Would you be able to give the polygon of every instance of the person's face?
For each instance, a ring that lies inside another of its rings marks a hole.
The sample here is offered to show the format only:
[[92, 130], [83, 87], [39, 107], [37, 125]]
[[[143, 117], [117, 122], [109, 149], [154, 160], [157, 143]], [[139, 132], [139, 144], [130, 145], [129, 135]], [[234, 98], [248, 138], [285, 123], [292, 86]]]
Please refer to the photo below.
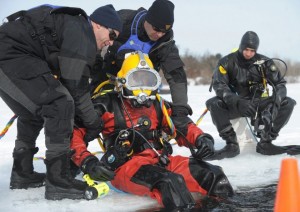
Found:
[[97, 47], [100, 51], [103, 47], [113, 45], [114, 40], [118, 37], [119, 33], [118, 31], [102, 26], [93, 22], [92, 23], [94, 32], [96, 40], [97, 46]]
[[160, 30], [154, 27], [149, 23], [146, 20], [144, 23], [144, 27], [147, 34], [151, 41], [156, 41], [160, 38], [164, 36], [167, 33], [163, 32], [159, 31]]
[[243, 50], [243, 55], [246, 60], [250, 60], [256, 53], [256, 51], [255, 50], [250, 48], [247, 48]]

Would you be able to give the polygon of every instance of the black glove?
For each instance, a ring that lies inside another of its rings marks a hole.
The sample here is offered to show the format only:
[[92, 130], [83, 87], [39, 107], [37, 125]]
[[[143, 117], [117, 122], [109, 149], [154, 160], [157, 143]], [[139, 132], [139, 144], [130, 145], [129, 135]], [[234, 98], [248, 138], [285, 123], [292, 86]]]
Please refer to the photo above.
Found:
[[198, 137], [195, 143], [197, 150], [193, 155], [194, 158], [202, 160], [204, 158], [210, 156], [214, 153], [215, 149], [214, 148], [214, 141], [213, 137], [210, 134], [204, 133]]
[[106, 168], [102, 162], [98, 160], [98, 158], [92, 155], [90, 156], [89, 156], [82, 162], [81, 169], [85, 174], [89, 174], [90, 176], [93, 180], [102, 181], [109, 181], [114, 179], [115, 173], [107, 168]]
[[86, 133], [83, 139], [86, 144], [91, 141], [98, 137], [99, 137], [99, 135], [103, 129], [104, 125], [102, 118], [99, 116], [97, 116], [97, 119], [90, 125], [86, 127]]
[[181, 117], [185, 116], [192, 115], [193, 112], [190, 106], [188, 105], [172, 105], [172, 116], [175, 117]]
[[239, 112], [241, 116], [246, 117], [253, 117], [255, 115], [256, 111], [255, 104], [250, 101], [252, 100], [248, 100], [240, 98], [239, 98], [237, 102], [237, 106], [238, 112]]
[[190, 106], [188, 105], [184, 106], [180, 105], [172, 105], [171, 108], [172, 109], [172, 113], [171, 118], [177, 130], [178, 130], [185, 135], [187, 135], [188, 128], [188, 124], [192, 122], [192, 120], [187, 116], [192, 114], [192, 110]]

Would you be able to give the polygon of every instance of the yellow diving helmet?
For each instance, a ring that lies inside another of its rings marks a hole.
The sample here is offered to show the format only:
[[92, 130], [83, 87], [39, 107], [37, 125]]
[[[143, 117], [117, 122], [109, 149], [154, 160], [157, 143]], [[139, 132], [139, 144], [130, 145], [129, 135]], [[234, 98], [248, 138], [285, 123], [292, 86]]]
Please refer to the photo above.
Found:
[[145, 54], [140, 51], [135, 51], [125, 55], [125, 59], [120, 70], [117, 75], [117, 78], [121, 79], [125, 79], [123, 85], [122, 93], [123, 97], [130, 99], [135, 99], [139, 104], [143, 104], [149, 100], [154, 100], [159, 87], [161, 83], [161, 78], [158, 73], [153, 67], [153, 65], [147, 54]]

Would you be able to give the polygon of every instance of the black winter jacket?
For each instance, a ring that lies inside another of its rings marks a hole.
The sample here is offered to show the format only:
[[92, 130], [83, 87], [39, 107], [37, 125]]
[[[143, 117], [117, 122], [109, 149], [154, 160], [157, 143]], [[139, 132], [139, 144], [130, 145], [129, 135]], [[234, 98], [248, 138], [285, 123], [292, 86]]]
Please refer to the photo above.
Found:
[[261, 66], [265, 77], [269, 85], [273, 85], [276, 92], [276, 97], [279, 99], [285, 99], [287, 91], [285, 86], [286, 82], [281, 73], [285, 70], [279, 70], [274, 61], [265, 56], [260, 54], [256, 54], [253, 58], [249, 60], [245, 60], [241, 54], [237, 51], [226, 56], [220, 59], [216, 68], [214, 72], [213, 79], [213, 88], [215, 91], [217, 96], [223, 100], [228, 105], [232, 104], [232, 97], [237, 95], [243, 98], [252, 99], [255, 94], [255, 98], [259, 98], [263, 91], [263, 79], [261, 71], [259, 71], [259, 66], [254, 64], [257, 61], [267, 61]]
[[[96, 42], [92, 27], [87, 19], [83, 10], [79, 9], [84, 14], [78, 15], [70, 15], [60, 11], [49, 15], [49, 7], [43, 6], [28, 11], [25, 16], [21, 16], [4, 24], [0, 28], [0, 64], [5, 75], [12, 79], [20, 77], [16, 70], [11, 70], [9, 67], [5, 68], [6, 61], [13, 60], [18, 61], [17, 58], [32, 57], [43, 60], [47, 63], [48, 67], [40, 67], [33, 70], [26, 70], [26, 73], [21, 73], [28, 78], [38, 76], [51, 71], [54, 74], [59, 75], [59, 80], [68, 90], [74, 99], [75, 107], [75, 112], [83, 121], [87, 127], [92, 124], [97, 116], [90, 98], [89, 85], [90, 70], [94, 64], [97, 50]], [[49, 56], [47, 57], [43, 47], [47, 49]], [[42, 45], [41, 36], [44, 36], [44, 46]], [[26, 64], [19, 64], [21, 66]]]

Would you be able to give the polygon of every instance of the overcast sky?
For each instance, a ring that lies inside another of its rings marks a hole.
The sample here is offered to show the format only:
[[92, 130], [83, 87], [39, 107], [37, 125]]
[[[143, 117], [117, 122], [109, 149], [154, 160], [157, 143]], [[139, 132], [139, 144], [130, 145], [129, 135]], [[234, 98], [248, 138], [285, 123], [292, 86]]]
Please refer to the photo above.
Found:
[[[206, 53], [214, 54], [219, 53], [225, 55], [230, 52], [233, 48], [238, 47], [242, 36], [246, 31], [251, 30], [256, 32], [260, 38], [260, 46], [258, 52], [270, 57], [278, 57], [282, 59], [290, 59], [291, 61], [300, 62], [300, 29], [299, 25], [300, 15], [300, 0], [253, 0], [249, 1], [233, 0], [173, 0], [175, 7], [175, 18], [174, 29], [176, 42], [179, 47], [182, 54], [187, 50], [192, 53], [198, 55], [202, 55]], [[57, 5], [80, 7], [90, 14], [98, 7], [107, 4], [112, 3], [117, 10], [122, 9], [136, 9], [142, 6], [148, 9], [153, 1], [151, 0], [92, 0], [51, 0], [47, 1], [43, 0], [26, 1], [22, 0], [0, 0], [0, 20], [2, 20], [11, 13], [23, 9], [28, 9], [35, 6], [47, 3]]]

